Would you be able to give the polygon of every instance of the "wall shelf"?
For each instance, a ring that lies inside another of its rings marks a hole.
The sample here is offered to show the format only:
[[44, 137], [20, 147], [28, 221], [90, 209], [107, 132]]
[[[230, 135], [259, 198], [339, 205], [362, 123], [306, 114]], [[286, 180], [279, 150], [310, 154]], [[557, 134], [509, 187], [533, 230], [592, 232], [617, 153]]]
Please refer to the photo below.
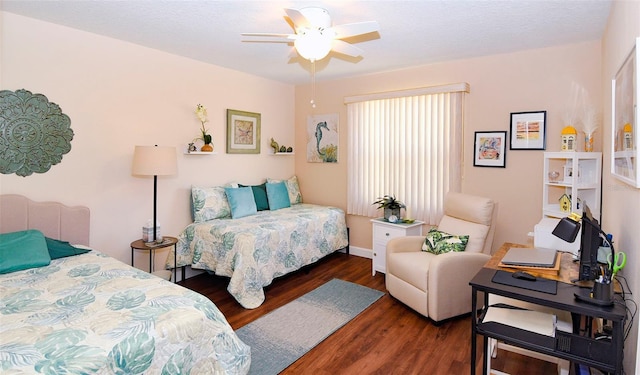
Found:
[[198, 151], [190, 152], [184, 151], [184, 154], [187, 155], [215, 155], [218, 153], [216, 152], [204, 152]]
[[271, 153], [271, 155], [276, 156], [280, 156], [295, 155], [295, 153], [293, 152], [279, 152], [275, 153]]

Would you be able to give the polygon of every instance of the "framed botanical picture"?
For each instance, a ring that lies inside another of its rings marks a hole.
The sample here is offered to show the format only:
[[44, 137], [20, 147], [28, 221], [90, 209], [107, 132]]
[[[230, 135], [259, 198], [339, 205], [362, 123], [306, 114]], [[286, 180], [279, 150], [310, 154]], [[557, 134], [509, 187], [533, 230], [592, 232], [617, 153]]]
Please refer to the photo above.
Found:
[[640, 97], [640, 90], [638, 83], [638, 74], [640, 70], [640, 38], [637, 38], [634, 47], [616, 74], [612, 84], [612, 145], [611, 172], [615, 177], [636, 188], [640, 188], [639, 146], [640, 140], [640, 130], [638, 126], [638, 119], [640, 112], [638, 105], [638, 97]]
[[506, 165], [506, 143], [507, 131], [490, 131], [488, 132], [475, 132], [474, 149], [474, 166], [483, 167], [500, 167], [504, 168]]
[[260, 138], [261, 114], [257, 113], [227, 109], [227, 143], [226, 152], [230, 154], [260, 154]]
[[339, 133], [338, 131], [339, 116], [336, 112], [335, 114], [327, 114], [311, 115], [307, 117], [307, 162], [330, 163], [338, 163], [338, 157]]
[[533, 112], [521, 112], [511, 113], [510, 132], [510, 150], [545, 150], [546, 146], [546, 111], [535, 111]]

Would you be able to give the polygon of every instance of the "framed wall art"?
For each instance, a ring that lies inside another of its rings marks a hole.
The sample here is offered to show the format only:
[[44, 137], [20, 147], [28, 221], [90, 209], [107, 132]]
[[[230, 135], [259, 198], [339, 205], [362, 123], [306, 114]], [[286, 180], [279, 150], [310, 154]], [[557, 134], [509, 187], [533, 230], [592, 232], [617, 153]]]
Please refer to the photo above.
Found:
[[640, 155], [638, 145], [640, 141], [640, 132], [638, 126], [638, 119], [640, 112], [638, 105], [638, 97], [640, 97], [640, 90], [638, 83], [638, 72], [640, 68], [640, 38], [637, 38], [634, 47], [617, 72], [612, 82], [612, 145], [611, 172], [615, 177], [636, 188], [640, 188], [640, 169], [638, 159]]
[[504, 168], [506, 165], [506, 146], [505, 148], [507, 133], [506, 131], [491, 131], [487, 132], [475, 132], [474, 149], [474, 166], [483, 167], [500, 167]]
[[227, 109], [227, 141], [226, 152], [230, 154], [260, 154], [260, 136], [261, 114], [257, 113]]
[[337, 163], [338, 159], [338, 155], [339, 135], [338, 131], [339, 115], [337, 114], [330, 114], [312, 115], [307, 117], [307, 162], [330, 163]]
[[532, 112], [521, 112], [511, 113], [510, 130], [511, 135], [510, 140], [510, 150], [545, 150], [546, 146], [546, 111], [534, 111]]

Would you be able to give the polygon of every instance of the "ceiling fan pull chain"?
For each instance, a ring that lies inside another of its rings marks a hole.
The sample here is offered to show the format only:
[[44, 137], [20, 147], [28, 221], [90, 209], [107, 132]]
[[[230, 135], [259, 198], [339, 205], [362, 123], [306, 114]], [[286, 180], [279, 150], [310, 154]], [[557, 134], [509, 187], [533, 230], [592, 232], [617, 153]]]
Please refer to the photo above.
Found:
[[315, 60], [311, 60], [311, 77], [312, 93], [312, 97], [310, 101], [311, 106], [312, 108], [316, 108], [315, 99], [315, 89], [316, 85], [315, 68]]

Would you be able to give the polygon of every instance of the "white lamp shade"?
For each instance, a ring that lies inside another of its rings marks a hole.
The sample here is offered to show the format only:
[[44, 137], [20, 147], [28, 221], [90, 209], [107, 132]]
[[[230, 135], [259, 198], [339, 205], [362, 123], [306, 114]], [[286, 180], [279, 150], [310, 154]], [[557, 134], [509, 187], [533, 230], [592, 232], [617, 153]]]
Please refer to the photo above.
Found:
[[132, 175], [138, 175], [145, 176], [172, 175], [177, 173], [177, 156], [175, 147], [165, 146], [135, 146], [132, 167]]

